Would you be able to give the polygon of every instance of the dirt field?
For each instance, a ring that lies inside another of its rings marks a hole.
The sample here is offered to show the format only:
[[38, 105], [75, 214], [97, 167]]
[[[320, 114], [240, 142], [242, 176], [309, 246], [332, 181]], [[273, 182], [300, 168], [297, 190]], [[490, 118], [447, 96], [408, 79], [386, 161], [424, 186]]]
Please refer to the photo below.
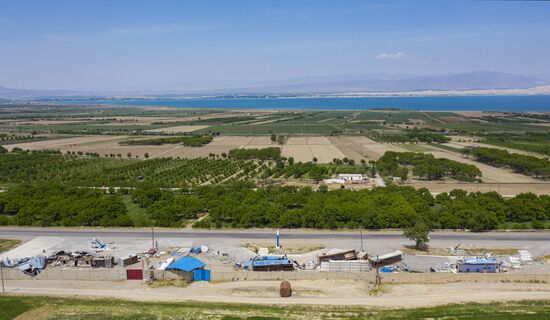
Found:
[[511, 153], [526, 155], [542, 158], [546, 158], [544, 155], [532, 152], [509, 148], [488, 144], [477, 142], [460, 142], [456, 141], [454, 142], [446, 143], [445, 145], [459, 149], [466, 147], [472, 146], [476, 147], [491, 148], [503, 150], [505, 150]]
[[139, 281], [110, 282], [102, 281], [100, 285], [92, 281], [69, 281], [23, 280], [21, 281], [6, 281], [6, 290], [12, 294], [75, 297], [107, 297], [141, 301], [183, 301], [187, 300], [221, 302], [242, 303], [253, 301], [260, 304], [301, 304], [324, 305], [355, 305], [388, 307], [392, 308], [399, 307], [411, 308], [449, 304], [453, 303], [534, 300], [550, 299], [550, 286], [546, 284], [495, 283], [471, 283], [386, 285], [379, 296], [369, 295], [370, 285], [360, 281], [317, 280], [313, 281], [292, 281], [293, 297], [283, 299], [278, 296], [279, 281], [250, 281], [219, 283], [194, 282], [186, 288], [171, 287], [151, 288]]
[[317, 136], [310, 137], [292, 137], [288, 139], [287, 143], [283, 146], [282, 151], [283, 156], [292, 157], [297, 161], [306, 162], [311, 161], [315, 157], [317, 158], [319, 163], [327, 163], [332, 162], [332, 160], [336, 158], [341, 159], [346, 156], [335, 146], [332, 143], [327, 137]]
[[456, 161], [477, 166], [481, 171], [483, 176], [482, 179], [483, 182], [494, 183], [537, 183], [541, 182], [540, 180], [526, 176], [518, 174], [512, 172], [502, 168], [498, 168], [483, 164], [473, 160], [465, 158], [453, 152], [441, 151], [430, 152], [437, 158], [445, 158]]

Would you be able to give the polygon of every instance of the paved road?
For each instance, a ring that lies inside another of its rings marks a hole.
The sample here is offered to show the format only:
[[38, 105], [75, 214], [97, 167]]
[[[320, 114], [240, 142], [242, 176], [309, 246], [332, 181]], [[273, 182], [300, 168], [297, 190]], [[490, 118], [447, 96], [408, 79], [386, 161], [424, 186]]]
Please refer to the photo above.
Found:
[[[31, 228], [0, 228], [0, 237], [15, 238], [26, 238], [42, 236], [63, 237], [114, 237], [145, 238], [150, 237], [152, 231], [145, 229], [79, 229]], [[451, 240], [455, 241], [476, 240], [503, 241], [517, 241], [550, 242], [550, 232], [493, 232], [481, 233], [459, 232], [438, 231], [430, 233], [431, 240]], [[230, 231], [226, 230], [220, 231], [211, 230], [173, 229], [167, 230], [154, 230], [157, 237], [170, 238], [200, 238], [205, 239], [209, 238], [222, 239], [264, 239], [276, 233], [272, 230], [240, 230]], [[324, 231], [282, 230], [281, 235], [286, 239], [323, 240], [331, 239], [344, 240], [359, 239], [359, 232]], [[402, 239], [401, 231], [363, 231], [363, 240], [391, 240]]]

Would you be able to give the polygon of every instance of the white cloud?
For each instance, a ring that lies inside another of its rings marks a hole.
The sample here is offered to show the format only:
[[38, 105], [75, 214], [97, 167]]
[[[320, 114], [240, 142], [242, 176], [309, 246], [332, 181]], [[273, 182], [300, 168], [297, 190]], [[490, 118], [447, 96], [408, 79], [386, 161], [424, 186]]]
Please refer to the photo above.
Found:
[[396, 53], [383, 53], [379, 54], [376, 56], [375, 57], [376, 60], [401, 60], [410, 58], [414, 57], [412, 55], [402, 52], [398, 52]]

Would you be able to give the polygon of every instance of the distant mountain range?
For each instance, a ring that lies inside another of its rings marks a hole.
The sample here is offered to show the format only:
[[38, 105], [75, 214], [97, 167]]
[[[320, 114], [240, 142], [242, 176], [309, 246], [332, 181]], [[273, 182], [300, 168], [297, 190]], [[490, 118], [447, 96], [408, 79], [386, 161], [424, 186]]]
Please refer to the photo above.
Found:
[[[240, 87], [217, 87], [197, 89], [186, 89], [186, 85], [172, 86], [170, 90], [158, 91], [143, 90], [139, 92], [135, 91], [104, 92], [57, 90], [37, 90], [0, 88], [0, 98], [17, 99], [60, 98], [77, 97], [81, 98], [92, 97], [112, 97], [121, 96], [130, 97], [134, 96], [163, 97], [170, 95], [269, 95], [300, 95], [323, 94], [375, 93], [392, 95], [401, 92], [412, 92], [465, 91], [491, 90], [492, 94], [498, 94], [498, 90], [517, 89], [514, 94], [521, 94], [521, 90], [550, 84], [549, 80], [520, 75], [489, 71], [479, 71], [470, 73], [454, 74], [424, 75], [388, 74], [346, 75], [336, 76], [294, 78], [275, 81], [263, 82]], [[530, 89], [531, 94], [538, 92]], [[547, 93], [545, 88], [542, 93]]]

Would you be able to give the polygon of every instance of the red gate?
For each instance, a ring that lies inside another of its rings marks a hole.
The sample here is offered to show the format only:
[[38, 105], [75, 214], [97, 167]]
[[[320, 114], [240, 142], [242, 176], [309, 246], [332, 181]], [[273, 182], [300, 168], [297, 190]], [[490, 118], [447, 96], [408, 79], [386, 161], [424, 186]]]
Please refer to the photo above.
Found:
[[127, 280], [143, 280], [143, 271], [140, 269], [127, 269]]

